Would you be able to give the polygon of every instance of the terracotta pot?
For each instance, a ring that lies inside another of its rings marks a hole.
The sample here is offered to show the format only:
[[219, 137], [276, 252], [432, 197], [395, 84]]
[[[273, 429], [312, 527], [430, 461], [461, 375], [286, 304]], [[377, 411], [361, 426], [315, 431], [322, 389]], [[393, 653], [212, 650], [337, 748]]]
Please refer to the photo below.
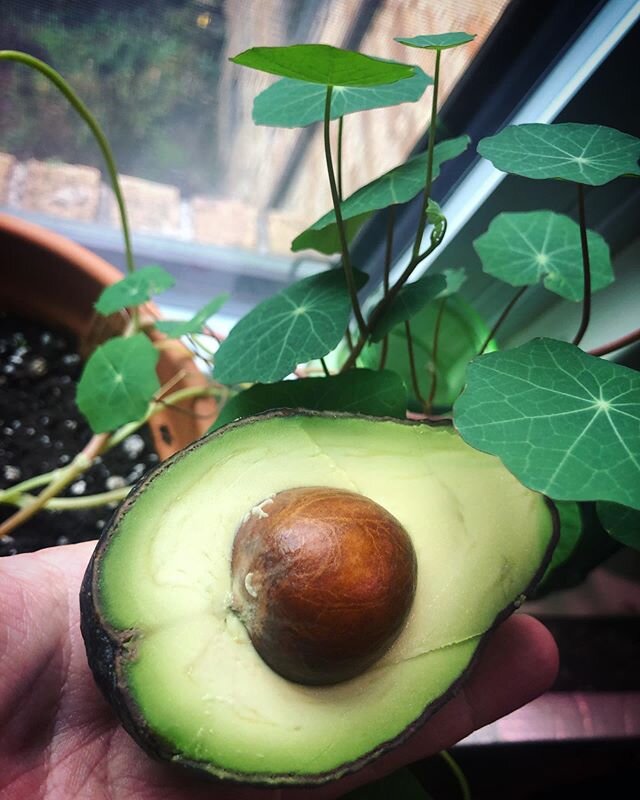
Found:
[[[95, 254], [65, 238], [42, 227], [5, 214], [0, 214], [0, 272], [2, 279], [0, 294], [0, 310], [11, 312], [69, 330], [79, 338], [80, 343], [98, 342], [122, 330], [125, 324], [124, 316], [114, 315], [106, 320], [94, 312], [94, 304], [103, 289], [122, 278], [121, 272]], [[154, 437], [158, 454], [163, 459], [202, 435], [215, 419], [217, 406], [212, 398], [183, 401], [179, 408], [168, 408], [154, 416], [149, 424]], [[171, 391], [192, 386], [204, 386], [208, 382], [195, 365], [186, 348], [176, 342], [168, 349], [161, 349], [158, 367], [159, 380], [163, 386], [181, 371], [185, 376], [171, 387]], [[145, 313], [157, 316], [157, 311], [152, 304], [146, 304]], [[161, 335], [153, 332], [152, 339], [162, 339]]]

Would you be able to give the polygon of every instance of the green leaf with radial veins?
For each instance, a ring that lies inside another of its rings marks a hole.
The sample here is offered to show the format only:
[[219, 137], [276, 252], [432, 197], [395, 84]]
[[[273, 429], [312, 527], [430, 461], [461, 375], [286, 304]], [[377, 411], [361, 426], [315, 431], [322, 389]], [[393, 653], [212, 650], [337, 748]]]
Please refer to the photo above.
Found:
[[382, 417], [405, 418], [407, 405], [407, 391], [401, 378], [393, 372], [362, 369], [353, 369], [345, 373], [329, 377], [307, 378], [300, 380], [287, 380], [269, 384], [257, 384], [231, 398], [224, 406], [218, 418], [210, 430], [214, 430], [236, 419], [248, 417], [265, 411], [279, 408], [350, 412]]
[[627, 546], [640, 550], [640, 511], [632, 508], [615, 503], [602, 501], [597, 503], [596, 507], [598, 516], [605, 530], [617, 541]]
[[471, 42], [476, 38], [476, 34], [470, 34], [463, 32], [450, 32], [450, 33], [426, 35], [422, 35], [407, 38], [403, 37], [396, 37], [395, 41], [408, 46], [421, 49], [442, 50], [459, 46]]
[[96, 349], [87, 361], [77, 388], [76, 401], [79, 408], [87, 419], [94, 433], [113, 431], [124, 424], [138, 420], [144, 416], [150, 402], [160, 386], [155, 370], [159, 354], [146, 335], [141, 333], [128, 337], [114, 337]]
[[[426, 177], [426, 163], [427, 155], [424, 151], [406, 162], [377, 178], [357, 191], [342, 203], [341, 208], [343, 220], [348, 220], [358, 217], [364, 222], [374, 211], [411, 200], [424, 189]], [[338, 248], [329, 250], [329, 245], [337, 241], [335, 215], [333, 210], [325, 214], [293, 241], [291, 250], [295, 251], [310, 248], [329, 254], [337, 252]], [[459, 137], [441, 142], [434, 147], [433, 160], [433, 181], [438, 177], [441, 164], [458, 156], [466, 150], [470, 140], [468, 136], [464, 135]]]
[[525, 485], [557, 499], [578, 500], [609, 500], [640, 509], [640, 373], [609, 361], [591, 356], [571, 344], [550, 339], [537, 339], [511, 350], [480, 356], [468, 365], [466, 387], [454, 407], [454, 423], [464, 439], [475, 448], [498, 456], [509, 470]]
[[[351, 313], [351, 305], [343, 270], [333, 269], [297, 282], [259, 304], [236, 324], [216, 353], [214, 376], [218, 381], [227, 384], [250, 382], [271, 383], [282, 379], [291, 373], [298, 364], [322, 357], [337, 346], [343, 335]], [[368, 277], [365, 273], [354, 271], [358, 288], [362, 288]]]
[[[579, 226], [568, 217], [549, 211], [536, 211], [523, 213], [501, 213], [492, 221], [487, 232], [474, 241], [473, 245], [482, 263], [485, 272], [514, 286], [532, 285], [542, 281], [547, 289], [571, 301], [581, 301], [584, 293], [584, 281], [580, 232]], [[600, 235], [588, 230], [587, 234], [591, 271], [592, 291], [596, 291], [612, 283], [614, 279], [608, 245]]]
[[493, 163], [496, 168], [502, 171], [536, 179], [562, 179], [589, 185], [601, 185], [623, 175], [639, 175], [640, 139], [612, 128], [596, 125], [569, 123], [545, 124], [529, 123], [507, 127], [495, 135], [481, 140], [478, 145], [478, 152]]
[[194, 315], [191, 319], [182, 321], [168, 321], [164, 320], [156, 322], [156, 328], [163, 333], [171, 337], [176, 338], [190, 334], [196, 334], [201, 332], [205, 324], [209, 318], [216, 314], [229, 298], [229, 293], [221, 293], [212, 300]]
[[158, 266], [148, 266], [137, 270], [103, 290], [95, 305], [96, 310], [101, 314], [106, 316], [126, 308], [139, 305], [149, 300], [154, 296], [172, 287], [175, 283], [175, 279], [169, 272]]
[[415, 67], [397, 62], [375, 58], [359, 53], [341, 49], [325, 44], [300, 44], [283, 47], [256, 47], [243, 52], [230, 59], [234, 63], [283, 77], [330, 86], [372, 86], [391, 83], [411, 77], [415, 71]]
[[[311, 84], [307, 82], [284, 78], [262, 92], [255, 98], [253, 108], [253, 119], [256, 124], [277, 127], [302, 127], [324, 120], [326, 88], [319, 84]], [[340, 86], [333, 89], [331, 104], [331, 119], [336, 119], [349, 114], [366, 110], [391, 106], [419, 100], [428, 86], [433, 83], [432, 79], [418, 67], [414, 67], [416, 73], [411, 77], [394, 83], [368, 87], [354, 87]]]
[[371, 341], [377, 342], [384, 338], [395, 325], [410, 319], [447, 288], [446, 277], [442, 274], [432, 274], [428, 273], [417, 280], [402, 287], [394, 299], [380, 318], [370, 334]]

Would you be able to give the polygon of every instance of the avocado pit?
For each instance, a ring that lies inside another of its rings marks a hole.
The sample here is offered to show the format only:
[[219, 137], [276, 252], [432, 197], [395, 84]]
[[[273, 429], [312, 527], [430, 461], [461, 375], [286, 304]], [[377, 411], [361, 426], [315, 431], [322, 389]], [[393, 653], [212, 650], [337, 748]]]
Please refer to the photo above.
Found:
[[376, 662], [390, 647], [401, 631], [415, 596], [417, 570], [415, 553], [410, 537], [396, 518], [368, 497], [350, 491], [325, 487], [303, 487], [280, 491], [252, 508], [245, 516], [236, 533], [232, 554], [232, 608], [244, 624], [256, 651], [272, 669], [290, 681], [308, 685], [328, 685], [354, 678]]

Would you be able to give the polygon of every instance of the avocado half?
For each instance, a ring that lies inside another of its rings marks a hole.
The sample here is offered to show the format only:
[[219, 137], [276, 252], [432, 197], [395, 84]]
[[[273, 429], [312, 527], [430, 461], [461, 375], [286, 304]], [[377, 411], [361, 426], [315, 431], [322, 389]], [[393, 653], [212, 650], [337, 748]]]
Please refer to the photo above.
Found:
[[[544, 573], [557, 538], [557, 514], [545, 497], [525, 488], [495, 458], [467, 446], [451, 425], [310, 412], [275, 412], [230, 424], [174, 455], [142, 480], [123, 503], [100, 539], [86, 573], [81, 592], [81, 624], [91, 670], [127, 730], [151, 754], [219, 778], [264, 785], [318, 784], [353, 771], [404, 740], [458, 690], [488, 632], [518, 606]], [[272, 670], [256, 652], [242, 623], [230, 608], [232, 547], [240, 522], [278, 491], [305, 486], [323, 486], [356, 492], [375, 501], [399, 521], [412, 539], [418, 565], [414, 601], [401, 633], [383, 656], [358, 676], [330, 686], [306, 686], [286, 680]]]

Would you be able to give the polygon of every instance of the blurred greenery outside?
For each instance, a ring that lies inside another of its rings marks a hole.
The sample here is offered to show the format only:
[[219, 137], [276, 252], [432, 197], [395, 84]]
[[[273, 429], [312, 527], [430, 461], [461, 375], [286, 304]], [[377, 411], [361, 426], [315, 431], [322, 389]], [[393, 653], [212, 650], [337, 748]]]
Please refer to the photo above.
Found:
[[[110, 0], [106, 3], [83, 0], [49, 0], [46, 5], [15, 0], [4, 0], [0, 28], [1, 48], [23, 50], [48, 62], [69, 81], [103, 128], [111, 144], [121, 173], [175, 185], [188, 194], [211, 192], [217, 176], [217, 91], [225, 33], [222, 0], [136, 0]], [[0, 64], [0, 149], [18, 157], [90, 165], [103, 169], [102, 159], [88, 128], [47, 80], [20, 65]]]

